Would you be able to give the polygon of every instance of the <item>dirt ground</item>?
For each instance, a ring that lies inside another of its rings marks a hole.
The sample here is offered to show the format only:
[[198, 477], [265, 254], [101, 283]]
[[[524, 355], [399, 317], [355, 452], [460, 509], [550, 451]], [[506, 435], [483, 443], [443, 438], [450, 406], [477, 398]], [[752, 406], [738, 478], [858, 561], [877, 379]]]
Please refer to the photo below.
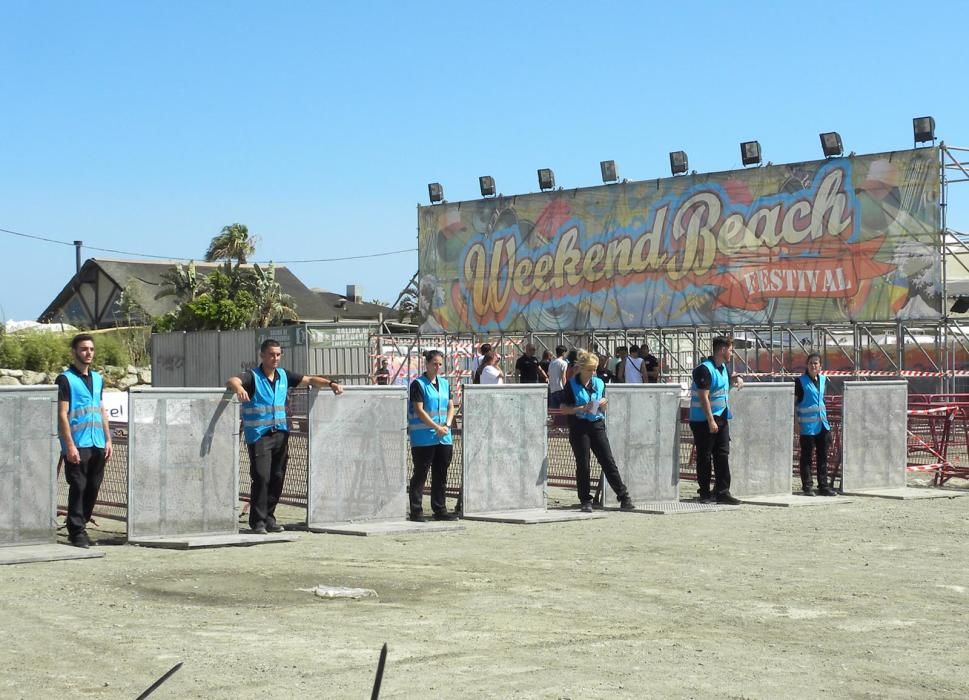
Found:
[[[969, 647], [967, 629], [969, 498], [904, 501], [859, 498], [823, 507], [783, 508], [744, 506], [735, 511], [662, 516], [613, 512], [598, 520], [529, 526], [470, 522], [462, 532], [367, 538], [303, 533], [297, 543], [191, 551], [168, 551], [123, 545], [123, 524], [102, 520], [94, 536], [107, 555], [103, 559], [10, 566], [0, 569], [0, 626], [7, 641], [0, 677], [0, 698], [134, 698], [177, 661], [184, 666], [151, 698], [369, 698], [382, 643], [390, 649], [381, 698], [759, 698], [808, 697], [856, 698], [969, 697]], [[303, 590], [321, 584], [373, 588], [378, 600], [322, 600]], [[575, 495], [554, 488], [549, 505], [571, 506]], [[282, 522], [298, 523], [302, 512], [287, 507]]]

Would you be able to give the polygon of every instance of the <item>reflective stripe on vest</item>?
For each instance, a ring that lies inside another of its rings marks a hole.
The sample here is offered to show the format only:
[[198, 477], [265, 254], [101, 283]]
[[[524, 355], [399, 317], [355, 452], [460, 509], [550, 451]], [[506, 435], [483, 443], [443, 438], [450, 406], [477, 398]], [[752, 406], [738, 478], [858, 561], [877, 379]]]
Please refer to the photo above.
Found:
[[[449, 384], [443, 376], [437, 376], [437, 389], [426, 375], [421, 375], [416, 380], [422, 391], [422, 407], [434, 423], [445, 426], [450, 399]], [[440, 444], [452, 444], [452, 437], [450, 431], [443, 436], [439, 436], [436, 430], [425, 425], [416, 412], [413, 402], [408, 402], [408, 432], [412, 446], [416, 447]]]
[[819, 375], [819, 388], [806, 373], [799, 378], [803, 391], [803, 398], [797, 405], [797, 410], [800, 434], [808, 436], [821, 434], [822, 429], [830, 430], [830, 425], [827, 419], [824, 397], [827, 381], [825, 375]]
[[[68, 420], [73, 442], [77, 448], [96, 447], [105, 448], [106, 438], [103, 427], [103, 419], [100, 402], [103, 385], [103, 380], [100, 374], [91, 370], [92, 387], [90, 391], [82, 378], [74, 371], [63, 372], [70, 386], [70, 401], [68, 411]], [[67, 448], [65, 441], [60, 437], [62, 454], [66, 454]]]
[[[719, 371], [709, 358], [700, 364], [707, 368], [711, 377], [711, 385], [709, 391], [709, 398], [712, 415], [717, 416], [725, 413], [727, 419], [732, 419], [732, 414], [729, 407], [729, 380], [725, 363]], [[699, 389], [694, 381], [691, 386], [691, 399], [689, 417], [690, 422], [705, 422], [707, 418], [700, 402]]]
[[273, 428], [279, 431], [288, 431], [286, 415], [286, 404], [288, 393], [288, 377], [285, 371], [277, 370], [277, 380], [274, 387], [260, 366], [252, 370], [254, 378], [254, 391], [250, 401], [243, 403], [240, 413], [246, 442], [252, 445]]
[[[593, 377], [591, 381], [592, 391], [590, 392], [586, 387], [582, 385], [577, 376], [573, 376], [570, 380], [570, 384], [575, 398], [575, 406], [583, 406], [593, 400], [599, 400], [603, 397], [605, 388], [602, 380], [597, 377]], [[604, 416], [598, 412], [594, 414], [582, 411], [573, 414], [578, 418], [590, 422], [595, 422], [604, 419]]]

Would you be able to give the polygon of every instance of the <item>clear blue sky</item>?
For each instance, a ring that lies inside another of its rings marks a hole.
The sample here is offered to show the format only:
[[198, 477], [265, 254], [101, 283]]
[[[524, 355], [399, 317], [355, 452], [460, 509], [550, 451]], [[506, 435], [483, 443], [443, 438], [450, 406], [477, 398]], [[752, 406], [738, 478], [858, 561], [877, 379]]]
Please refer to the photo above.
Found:
[[[536, 191], [536, 168], [551, 167], [565, 188], [599, 183], [599, 160], [616, 159], [622, 178], [645, 179], [668, 175], [668, 151], [688, 151], [691, 169], [714, 171], [740, 167], [739, 141], [760, 139], [766, 159], [779, 163], [820, 158], [818, 132], [837, 129], [847, 149], [862, 153], [911, 148], [911, 117], [934, 115], [940, 137], [951, 145], [969, 146], [969, 93], [966, 89], [967, 60], [957, 46], [959, 29], [969, 23], [969, 3], [954, 0], [925, 4], [907, 2], [473, 3], [363, 2], [60, 2], [0, 0], [0, 228], [141, 254], [200, 259], [211, 237], [225, 224], [243, 222], [262, 240], [255, 259], [281, 261], [363, 255], [416, 247], [416, 203], [426, 203], [426, 183], [439, 180], [449, 201], [479, 197], [477, 176], [491, 173], [504, 194]], [[74, 273], [74, 248], [1, 234], [0, 305], [4, 319], [35, 319]], [[363, 260], [288, 265], [310, 286], [342, 292], [347, 283], [362, 284], [364, 297], [392, 300], [417, 269], [417, 253]], [[969, 231], [969, 182], [950, 188], [949, 226]], [[87, 250], [85, 257], [125, 257]]]

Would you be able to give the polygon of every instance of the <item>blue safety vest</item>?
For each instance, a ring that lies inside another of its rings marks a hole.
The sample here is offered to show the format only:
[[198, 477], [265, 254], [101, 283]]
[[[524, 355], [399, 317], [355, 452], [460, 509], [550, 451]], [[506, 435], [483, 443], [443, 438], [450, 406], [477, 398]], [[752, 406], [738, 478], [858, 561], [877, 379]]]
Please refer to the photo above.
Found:
[[[415, 380], [421, 388], [423, 409], [434, 422], [439, 425], [445, 425], [450, 401], [449, 384], [443, 376], [437, 376], [437, 389], [426, 375], [421, 375]], [[413, 402], [408, 402], [408, 429], [411, 445], [415, 447], [430, 446], [440, 444], [452, 445], [452, 437], [450, 431], [443, 436], [439, 436], [435, 429], [427, 427], [416, 413]]]
[[822, 429], [831, 430], [827, 418], [824, 397], [827, 381], [825, 375], [819, 375], [819, 386], [818, 388], [807, 374], [802, 374], [799, 380], [803, 389], [803, 398], [797, 405], [800, 434], [808, 436], [819, 435]]
[[[593, 377], [590, 383], [592, 388], [590, 392], [586, 387], [582, 385], [577, 376], [573, 376], [569, 381], [575, 398], [575, 406], [583, 406], [593, 400], [601, 400], [605, 392], [604, 382], [597, 377]], [[591, 422], [599, 421], [604, 419], [604, 415], [598, 412], [594, 414], [582, 411], [580, 411], [574, 414], [576, 418]]]
[[[103, 386], [103, 380], [100, 374], [91, 370], [92, 387], [90, 391], [81, 376], [73, 371], [64, 372], [70, 387], [70, 401], [68, 413], [69, 426], [74, 444], [77, 448], [87, 448], [92, 447], [105, 448], [106, 438], [103, 427], [103, 417], [101, 407], [101, 397]], [[67, 446], [63, 438], [60, 438], [62, 454], [67, 454]]]
[[286, 405], [288, 393], [288, 378], [285, 371], [277, 370], [277, 380], [274, 387], [260, 366], [252, 370], [255, 382], [255, 390], [249, 401], [242, 404], [241, 415], [245, 439], [248, 444], [253, 444], [272, 429], [279, 431], [288, 431], [286, 412]]
[[[700, 364], [707, 368], [711, 376], [711, 385], [709, 391], [709, 398], [712, 414], [716, 416], [726, 413], [726, 419], [732, 419], [732, 414], [729, 407], [729, 379], [725, 363], [719, 371], [711, 360], [707, 359]], [[699, 389], [694, 381], [691, 386], [691, 398], [689, 418], [690, 422], [707, 422], [707, 417], [701, 406], [699, 396]]]

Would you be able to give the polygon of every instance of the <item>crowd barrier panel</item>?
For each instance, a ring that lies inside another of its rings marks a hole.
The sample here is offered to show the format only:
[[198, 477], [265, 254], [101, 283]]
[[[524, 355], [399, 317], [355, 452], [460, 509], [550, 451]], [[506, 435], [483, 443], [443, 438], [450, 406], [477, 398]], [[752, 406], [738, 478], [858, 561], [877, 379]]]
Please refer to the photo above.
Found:
[[904, 488], [906, 484], [907, 444], [907, 383], [903, 381], [849, 381], [844, 384], [842, 429], [843, 435], [842, 488], [844, 492], [852, 492]]
[[791, 474], [793, 451], [790, 436], [794, 431], [794, 386], [792, 382], [752, 383], [730, 392], [730, 403], [734, 418], [729, 421], [731, 492], [736, 498], [749, 499], [761, 497], [790, 496], [792, 491]]

